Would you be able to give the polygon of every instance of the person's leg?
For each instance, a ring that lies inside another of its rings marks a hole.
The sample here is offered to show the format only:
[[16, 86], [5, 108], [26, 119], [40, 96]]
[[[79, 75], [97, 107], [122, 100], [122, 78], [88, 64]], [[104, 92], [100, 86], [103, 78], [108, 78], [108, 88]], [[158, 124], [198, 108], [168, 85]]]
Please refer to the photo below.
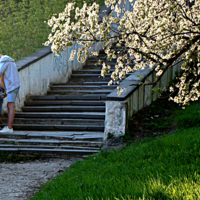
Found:
[[8, 120], [7, 125], [9, 129], [12, 129], [15, 113], [15, 103], [19, 90], [19, 88], [16, 88], [16, 89], [7, 94], [8, 100], [7, 106], [8, 110]]
[[7, 125], [9, 129], [10, 129], [14, 128], [11, 126], [13, 126], [13, 122], [15, 114], [15, 103], [13, 102], [8, 102], [7, 106], [8, 110], [8, 120]]
[[[0, 99], [0, 118], [1, 118], [2, 114], [2, 111], [3, 99]], [[0, 119], [0, 125], [2, 122], [2, 120]], [[1, 126], [0, 129], [1, 130], [2, 130]]]
[[2, 111], [3, 99], [0, 99], [0, 117], [2, 113]]
[[0, 133], [12, 133], [13, 131], [13, 127], [12, 129], [13, 123], [13, 122], [15, 114], [15, 103], [19, 90], [19, 88], [16, 88], [16, 89], [8, 93], [7, 94], [8, 101], [7, 105], [8, 111], [8, 120], [6, 128], [5, 126], [1, 131], [0, 129]]
[[[2, 112], [3, 99], [1, 99], [0, 97], [0, 119], [2, 114]], [[4, 90], [1, 86], [0, 88], [0, 92], [4, 92]], [[1, 124], [2, 123], [1, 119], [0, 120]], [[0, 131], [2, 129], [0, 126]]]

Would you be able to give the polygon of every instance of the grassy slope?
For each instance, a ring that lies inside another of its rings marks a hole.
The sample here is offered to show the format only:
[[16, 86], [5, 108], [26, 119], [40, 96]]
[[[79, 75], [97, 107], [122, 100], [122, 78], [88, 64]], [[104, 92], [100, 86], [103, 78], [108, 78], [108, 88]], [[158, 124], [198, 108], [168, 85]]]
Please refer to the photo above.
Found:
[[[159, 137], [153, 137], [135, 142], [128, 145], [122, 149], [117, 151], [109, 152], [104, 151], [97, 155], [92, 156], [81, 162], [76, 163], [67, 171], [51, 182], [43, 186], [41, 191], [36, 194], [31, 200], [52, 199], [71, 199], [76, 200], [87, 199], [115, 199], [115, 197], [122, 199], [137, 199], [141, 198], [146, 199], [200, 199], [200, 150], [200, 128], [194, 121], [200, 117], [200, 104], [195, 104], [183, 110], [173, 111], [173, 116], [180, 129], [175, 133], [171, 135], [165, 134]], [[192, 127], [193, 128], [183, 129], [181, 127]], [[188, 120], [194, 122], [187, 125]]]

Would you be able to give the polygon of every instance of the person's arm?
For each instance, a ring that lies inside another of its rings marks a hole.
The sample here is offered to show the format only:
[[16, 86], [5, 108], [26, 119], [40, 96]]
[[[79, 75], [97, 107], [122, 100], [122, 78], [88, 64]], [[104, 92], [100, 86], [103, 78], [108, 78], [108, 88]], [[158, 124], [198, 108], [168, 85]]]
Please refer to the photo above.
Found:
[[4, 77], [4, 72], [0, 77], [0, 87], [2, 87], [3, 89], [7, 89], [5, 88]]
[[0, 61], [0, 76], [5, 72], [7, 67], [7, 63], [2, 61]]

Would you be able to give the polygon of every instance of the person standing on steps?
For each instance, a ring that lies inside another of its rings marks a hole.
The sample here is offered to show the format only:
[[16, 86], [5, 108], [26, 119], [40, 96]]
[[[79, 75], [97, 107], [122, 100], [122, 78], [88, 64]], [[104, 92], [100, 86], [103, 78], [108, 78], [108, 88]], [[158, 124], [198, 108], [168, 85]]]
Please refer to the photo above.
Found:
[[13, 122], [15, 114], [15, 103], [17, 96], [19, 92], [20, 86], [20, 81], [17, 67], [14, 60], [10, 57], [9, 56], [0, 54], [0, 77], [3, 73], [3, 79], [7, 96], [8, 101], [7, 105], [8, 111], [8, 119], [7, 126], [5, 126], [1, 131], [0, 129], [0, 133], [12, 133], [13, 131]]

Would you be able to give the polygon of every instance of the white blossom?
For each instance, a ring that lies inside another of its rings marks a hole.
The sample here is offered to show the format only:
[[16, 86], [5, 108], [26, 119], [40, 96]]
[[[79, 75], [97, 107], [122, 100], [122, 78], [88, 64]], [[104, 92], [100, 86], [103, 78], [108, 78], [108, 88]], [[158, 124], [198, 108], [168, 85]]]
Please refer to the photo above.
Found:
[[[143, 69], [148, 65], [151, 69], [156, 71], [157, 81], [177, 62], [183, 73], [177, 78], [178, 82], [175, 86], [178, 90], [177, 95], [170, 99], [180, 104], [187, 104], [190, 100], [195, 101], [200, 97], [199, 79], [200, 71], [200, 0], [195, 0], [195, 4], [189, 6], [188, 1], [182, 0], [129, 0], [133, 7], [133, 11], [126, 11], [122, 5], [123, 0], [118, 1], [114, 0], [105, 0], [105, 4], [112, 7], [110, 8], [118, 15], [114, 17], [113, 13], [105, 17], [99, 23], [99, 5], [95, 3], [89, 6], [85, 2], [82, 8], [75, 8], [75, 3], [68, 3], [63, 11], [57, 15], [53, 15], [48, 21], [48, 25], [52, 28], [47, 41], [43, 44], [51, 45], [52, 51], [58, 54], [69, 46], [72, 46], [74, 41], [78, 41], [82, 46], [81, 50], [71, 52], [70, 60], [74, 59], [75, 53], [79, 62], [84, 62], [88, 56], [89, 50], [96, 42], [104, 42], [104, 49], [107, 56], [107, 60], [117, 59], [114, 72], [112, 72], [110, 84], [116, 83], [128, 73], [136, 70]], [[109, 66], [106, 62], [102, 64], [101, 76], [105, 76], [109, 71]], [[118, 49], [123, 47], [123, 50], [112, 50], [111, 42], [115, 40]], [[70, 12], [75, 9], [75, 20], [71, 19]], [[92, 52], [93, 55], [98, 55], [98, 52]], [[119, 95], [123, 90], [119, 89]], [[174, 91], [171, 87], [170, 92]]]

